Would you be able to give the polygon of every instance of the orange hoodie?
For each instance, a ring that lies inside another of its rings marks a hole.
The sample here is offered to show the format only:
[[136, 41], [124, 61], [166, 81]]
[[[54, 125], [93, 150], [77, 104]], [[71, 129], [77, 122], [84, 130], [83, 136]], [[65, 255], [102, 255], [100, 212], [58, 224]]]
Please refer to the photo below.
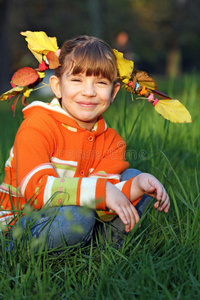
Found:
[[[25, 108], [23, 112], [25, 120], [22, 123], [17, 133], [14, 144], [10, 152], [10, 156], [5, 165], [5, 171], [6, 173], [4, 181], [0, 186], [0, 193], [1, 209], [0, 213], [1, 221], [7, 222], [13, 217], [12, 210], [12, 204], [17, 209], [21, 210], [28, 201], [36, 209], [40, 209], [47, 203], [52, 206], [65, 205], [74, 205], [87, 206], [100, 212], [102, 219], [105, 219], [106, 211], [105, 192], [107, 180], [115, 185], [130, 199], [130, 188], [132, 179], [120, 183], [120, 173], [127, 169], [129, 165], [124, 159], [126, 146], [124, 141], [115, 130], [108, 128], [102, 116], [100, 116], [92, 131], [81, 128], [61, 107], [57, 99], [53, 99], [51, 103], [47, 103], [36, 101]], [[135, 206], [139, 199], [133, 203]]]

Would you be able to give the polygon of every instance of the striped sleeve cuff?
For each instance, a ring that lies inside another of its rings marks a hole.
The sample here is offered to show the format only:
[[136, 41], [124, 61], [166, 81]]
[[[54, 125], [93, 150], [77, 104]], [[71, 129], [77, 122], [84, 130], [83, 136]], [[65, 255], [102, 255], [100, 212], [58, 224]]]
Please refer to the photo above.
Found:
[[133, 178], [130, 179], [124, 182], [123, 186], [121, 192], [122, 190], [122, 194], [123, 192], [125, 196], [129, 199], [130, 199], [130, 194], [131, 186]]
[[[123, 181], [115, 185], [130, 201], [130, 194], [132, 181], [134, 177], [126, 181]], [[132, 202], [133, 205], [135, 206], [141, 199], [141, 197]]]
[[105, 200], [105, 194], [106, 184], [107, 180], [99, 178], [56, 178], [51, 176], [48, 179], [44, 195], [44, 203], [51, 202], [51, 206], [66, 205], [71, 205], [86, 206], [92, 209], [105, 209], [106, 205]]

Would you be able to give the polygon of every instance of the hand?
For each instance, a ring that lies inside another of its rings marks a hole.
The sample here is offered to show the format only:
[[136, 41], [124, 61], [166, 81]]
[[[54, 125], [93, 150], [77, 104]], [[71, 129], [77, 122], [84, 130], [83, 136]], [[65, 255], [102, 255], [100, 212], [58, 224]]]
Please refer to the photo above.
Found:
[[107, 182], [106, 189], [106, 207], [110, 209], [117, 213], [121, 220], [125, 225], [125, 231], [128, 232], [132, 230], [135, 225], [139, 220], [140, 219], [137, 211], [126, 196], [117, 188], [113, 185], [111, 183]]
[[154, 205], [154, 207], [160, 211], [164, 210], [165, 213], [167, 213], [169, 209], [170, 205], [170, 202], [168, 194], [167, 194], [165, 189], [158, 179], [156, 179], [153, 175], [146, 173], [141, 173], [133, 179], [132, 185], [131, 188], [131, 195], [136, 199], [146, 194], [152, 197], [157, 199], [157, 201]]

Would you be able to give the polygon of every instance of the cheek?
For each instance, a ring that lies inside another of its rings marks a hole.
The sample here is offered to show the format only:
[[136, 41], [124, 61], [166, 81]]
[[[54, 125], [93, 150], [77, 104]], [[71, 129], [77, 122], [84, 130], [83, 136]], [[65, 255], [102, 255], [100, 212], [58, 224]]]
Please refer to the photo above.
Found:
[[62, 91], [62, 97], [66, 98], [67, 99], [71, 99], [73, 96], [74, 95], [73, 90], [72, 91], [70, 87], [67, 88], [63, 88]]
[[106, 92], [102, 93], [102, 98], [103, 102], [108, 103], [110, 103], [112, 98], [112, 96], [110, 95], [112, 95], [111, 91], [104, 91]]

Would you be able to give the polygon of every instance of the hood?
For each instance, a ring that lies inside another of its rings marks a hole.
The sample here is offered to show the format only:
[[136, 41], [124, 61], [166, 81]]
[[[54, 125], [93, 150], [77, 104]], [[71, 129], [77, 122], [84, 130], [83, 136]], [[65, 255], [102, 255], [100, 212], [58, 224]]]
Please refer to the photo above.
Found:
[[[54, 98], [50, 103], [46, 103], [41, 101], [34, 101], [23, 109], [23, 114], [24, 118], [26, 118], [31, 115], [37, 113], [45, 113], [50, 115], [55, 119], [60, 122], [64, 125], [71, 127], [77, 130], [85, 131], [86, 129], [79, 126], [76, 121], [72, 119], [70, 115], [64, 110], [62, 108], [57, 98]], [[105, 131], [107, 130], [107, 125], [105, 121], [102, 116], [100, 116], [97, 122], [94, 126], [92, 130], [95, 134], [95, 135], [99, 135]]]

